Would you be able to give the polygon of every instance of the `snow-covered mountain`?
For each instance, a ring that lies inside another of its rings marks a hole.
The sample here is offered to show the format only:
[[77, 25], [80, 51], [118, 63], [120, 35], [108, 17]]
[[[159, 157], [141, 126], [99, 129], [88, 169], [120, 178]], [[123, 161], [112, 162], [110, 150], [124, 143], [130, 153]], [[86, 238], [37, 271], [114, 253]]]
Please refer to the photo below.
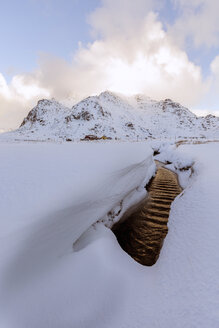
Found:
[[121, 140], [140, 140], [156, 138], [173, 138], [177, 139], [188, 138], [204, 138], [219, 139], [219, 118], [212, 115], [204, 117], [198, 117], [186, 108], [171, 100], [167, 99], [160, 101], [156, 101], [142, 95], [138, 95], [130, 97], [126, 97], [110, 92], [106, 91], [97, 96], [88, 97], [70, 108], [63, 105], [54, 100], [40, 100], [23, 121], [19, 129], [9, 133], [7, 133], [7, 137], [18, 139], [33, 140], [67, 140], [67, 141], [84, 139], [87, 136], [94, 136], [98, 138], [104, 137]]

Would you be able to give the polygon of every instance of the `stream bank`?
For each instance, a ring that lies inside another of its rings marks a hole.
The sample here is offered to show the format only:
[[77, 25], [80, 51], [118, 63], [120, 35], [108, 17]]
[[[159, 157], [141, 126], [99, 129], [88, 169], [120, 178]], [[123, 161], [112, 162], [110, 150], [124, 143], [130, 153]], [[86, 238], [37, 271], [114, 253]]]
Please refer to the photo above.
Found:
[[155, 264], [158, 259], [163, 243], [168, 231], [168, 221], [171, 205], [174, 199], [181, 193], [182, 189], [179, 184], [178, 177], [174, 172], [164, 167], [163, 163], [156, 161], [157, 171], [155, 176], [146, 187], [148, 193], [146, 198], [138, 210], [133, 213], [123, 221], [122, 220], [114, 225], [112, 229], [120, 245], [130, 256], [143, 265], [148, 266]]

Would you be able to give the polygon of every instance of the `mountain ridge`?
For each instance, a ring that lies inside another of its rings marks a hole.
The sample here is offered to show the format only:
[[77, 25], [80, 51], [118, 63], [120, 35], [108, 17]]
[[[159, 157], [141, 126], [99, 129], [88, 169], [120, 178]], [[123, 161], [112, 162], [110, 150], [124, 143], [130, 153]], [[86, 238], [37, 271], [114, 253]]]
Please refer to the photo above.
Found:
[[56, 141], [73, 140], [77, 141], [85, 138], [90, 135], [98, 139], [102, 137], [120, 140], [140, 140], [160, 138], [173, 138], [177, 139], [184, 138], [219, 138], [219, 118], [210, 114], [205, 117], [198, 117], [187, 108], [176, 102], [170, 99], [157, 101], [143, 95], [138, 95], [127, 97], [108, 91], [104, 91], [100, 95], [87, 97], [70, 108], [63, 105], [54, 99], [50, 100], [46, 99], [39, 100], [36, 106], [27, 115], [17, 130], [16, 130], [3, 135], [20, 140], [52, 140]]

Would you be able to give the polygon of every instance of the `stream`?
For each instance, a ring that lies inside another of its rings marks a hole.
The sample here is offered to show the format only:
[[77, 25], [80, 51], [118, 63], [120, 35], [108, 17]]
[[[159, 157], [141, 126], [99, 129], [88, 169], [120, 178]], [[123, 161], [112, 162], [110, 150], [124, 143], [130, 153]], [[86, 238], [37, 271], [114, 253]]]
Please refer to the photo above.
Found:
[[146, 187], [148, 193], [145, 200], [136, 211], [129, 216], [123, 221], [122, 220], [114, 225], [112, 229], [121, 247], [134, 259], [143, 265], [148, 266], [155, 264], [159, 257], [160, 251], [162, 247], [164, 239], [168, 232], [168, 226], [167, 226], [171, 205], [174, 199], [181, 193], [182, 189], [179, 183], [177, 174], [163, 166], [166, 164], [156, 161], [157, 169], [156, 175], [151, 180]]

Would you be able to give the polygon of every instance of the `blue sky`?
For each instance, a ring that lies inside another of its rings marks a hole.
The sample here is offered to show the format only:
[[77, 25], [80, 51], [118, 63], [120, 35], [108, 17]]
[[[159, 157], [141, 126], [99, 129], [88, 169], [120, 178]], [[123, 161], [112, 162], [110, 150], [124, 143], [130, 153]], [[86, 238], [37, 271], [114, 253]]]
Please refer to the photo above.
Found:
[[[187, 38], [187, 42], [185, 43], [184, 47], [189, 58], [192, 61], [196, 64], [201, 66], [203, 73], [205, 77], [209, 75], [210, 64], [215, 57], [219, 54], [219, 47], [217, 46], [213, 46], [209, 48], [204, 46], [195, 47], [191, 38]], [[159, 15], [160, 19], [163, 23], [164, 27], [165, 30], [169, 24], [174, 24], [175, 21], [181, 16], [182, 12], [181, 8], [174, 6], [172, 2], [168, 0], [164, 0], [160, 10], [159, 11]], [[185, 23], [186, 25], [186, 20]]]
[[[39, 54], [43, 52], [53, 54], [64, 58], [68, 61], [70, 61], [74, 52], [77, 50], [79, 41], [86, 44], [92, 40], [89, 24], [87, 22], [87, 17], [94, 9], [100, 5], [101, 0], [67, 0], [63, 1], [59, 0], [9, 0], [0, 2], [0, 30], [1, 46], [2, 50], [0, 54], [0, 70], [8, 80], [14, 73], [29, 71], [35, 68], [37, 64]], [[187, 54], [191, 60], [202, 67], [205, 77], [209, 72], [209, 65], [214, 58], [218, 53], [218, 48], [213, 46], [210, 50], [204, 47], [194, 48], [191, 41], [186, 44], [186, 50]], [[165, 0], [161, 6], [158, 7], [159, 18], [163, 21], [164, 28], [169, 24], [173, 23], [180, 14], [180, 12], [169, 0]]]
[[99, 93], [107, 89], [125, 94], [142, 93], [156, 99], [171, 98], [194, 110], [198, 110], [202, 113], [219, 113], [219, 24], [218, 20], [219, 4], [218, 0], [61, 0], [12, 0], [0, 1], [0, 38], [1, 42], [0, 63], [0, 121], [0, 126], [14, 127], [40, 98], [45, 97], [49, 98], [54, 97], [60, 101], [66, 98], [75, 98], [79, 100], [86, 96]]
[[51, 53], [55, 55], [63, 57], [67, 60], [71, 60], [72, 54], [77, 49], [79, 40], [86, 44], [90, 39], [90, 34], [88, 25], [86, 21], [87, 15], [99, 4], [98, 0], [40, 0], [23, 0], [19, 1], [15, 0], [0, 1], [0, 37], [1, 41], [0, 66], [0, 70], [7, 78], [18, 72], [29, 71], [33, 69], [37, 65], [38, 55], [42, 52]]

